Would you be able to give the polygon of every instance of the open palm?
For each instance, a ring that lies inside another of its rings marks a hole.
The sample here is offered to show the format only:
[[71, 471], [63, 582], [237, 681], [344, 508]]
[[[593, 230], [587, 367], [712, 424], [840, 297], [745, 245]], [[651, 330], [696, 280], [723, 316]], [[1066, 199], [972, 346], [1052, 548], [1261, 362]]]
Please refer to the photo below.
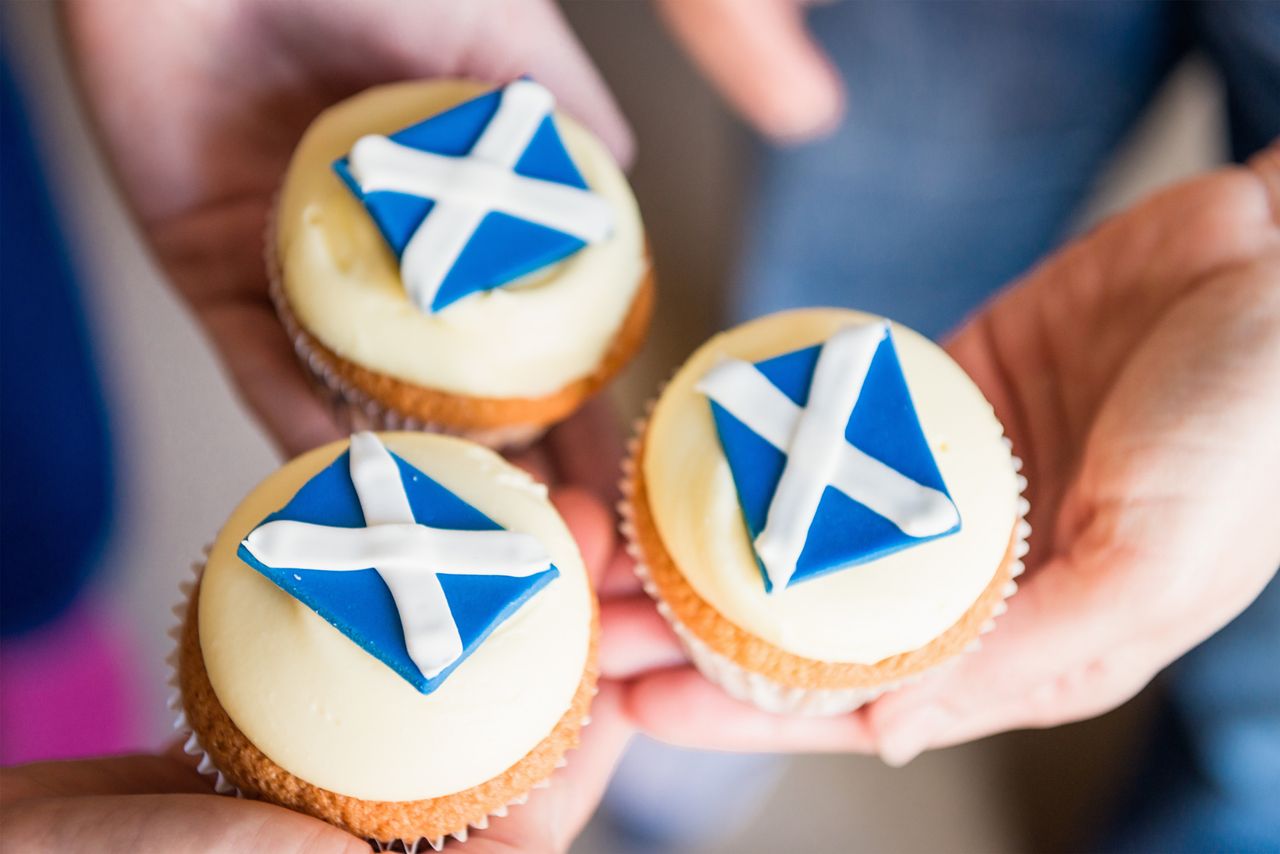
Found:
[[566, 108], [592, 127], [624, 163], [630, 154], [630, 133], [594, 69], [550, 0], [425, 0], [421, 2], [318, 0], [137, 0], [124, 15], [118, 4], [76, 0], [65, 5], [64, 24], [79, 82], [125, 196], [161, 266], [197, 315], [243, 398], [288, 456], [337, 438], [340, 426], [311, 392], [269, 302], [262, 253], [268, 213], [293, 147], [312, 118], [331, 103], [375, 84], [408, 78], [464, 77], [501, 82], [529, 73], [554, 91]]
[[[1272, 578], [1280, 561], [1280, 379], [1280, 149], [1272, 149], [1245, 169], [1226, 169], [1169, 190], [1108, 221], [1049, 259], [966, 324], [947, 347], [989, 397], [1026, 466], [1034, 534], [1020, 591], [982, 648], [849, 716], [823, 720], [783, 719], [756, 712], [723, 696], [688, 668], [661, 669], [632, 679], [627, 706], [638, 722], [661, 737], [683, 743], [751, 750], [877, 750], [890, 762], [903, 763], [922, 750], [1009, 729], [1050, 725], [1099, 714], [1130, 698], [1161, 669], [1242, 611]], [[658, 619], [633, 599], [616, 602], [606, 609], [607, 671], [625, 676], [638, 659], [661, 661], [671, 639]]]

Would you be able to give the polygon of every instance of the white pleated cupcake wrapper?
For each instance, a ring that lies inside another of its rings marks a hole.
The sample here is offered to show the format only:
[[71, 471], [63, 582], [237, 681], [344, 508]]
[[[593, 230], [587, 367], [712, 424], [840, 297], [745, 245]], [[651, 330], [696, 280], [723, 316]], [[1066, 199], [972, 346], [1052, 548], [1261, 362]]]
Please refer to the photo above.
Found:
[[536, 442], [548, 430], [546, 426], [519, 424], [483, 429], [467, 430], [406, 415], [389, 408], [343, 378], [315, 348], [312, 339], [302, 328], [290, 306], [283, 288], [282, 273], [276, 250], [275, 225], [278, 201], [273, 205], [265, 235], [264, 256], [269, 279], [269, 295], [297, 355], [306, 368], [315, 386], [335, 413], [343, 427], [353, 432], [364, 430], [431, 432], [462, 437], [494, 449], [518, 450]]
[[[781, 684], [761, 674], [747, 669], [710, 647], [682, 622], [664, 600], [647, 564], [636, 533], [633, 504], [637, 461], [649, 417], [657, 400], [656, 396], [646, 406], [645, 415], [637, 420], [623, 467], [621, 487], [623, 497], [619, 505], [622, 533], [645, 592], [655, 601], [658, 611], [669, 623], [694, 666], [708, 679], [736, 699], [749, 703], [768, 713], [807, 716], [830, 716], [848, 713], [886, 693], [918, 680], [927, 673], [927, 669], [904, 678], [872, 686], [843, 689], [809, 689]], [[994, 630], [995, 618], [1007, 611], [1007, 600], [1019, 589], [1015, 580], [1024, 570], [1023, 558], [1028, 550], [1027, 540], [1032, 530], [1026, 519], [1030, 505], [1024, 495], [1028, 480], [1021, 474], [1022, 460], [1016, 456], [1011, 456], [1019, 491], [1012, 577], [1001, 591], [1002, 597], [980, 629], [980, 635]], [[981, 647], [981, 638], [976, 638], [963, 650], [970, 653]], [[1002, 442], [1012, 451], [1012, 441], [1005, 437]]]
[[[183, 752], [198, 760], [197, 771], [212, 780], [216, 793], [245, 798], [244, 792], [230, 782], [216, 766], [187, 719], [182, 696], [179, 669], [179, 661], [182, 633], [191, 596], [204, 569], [204, 560], [191, 564], [192, 577], [181, 582], [179, 586], [181, 598], [171, 609], [176, 621], [167, 633], [173, 642], [173, 648], [166, 659], [170, 692], [167, 702], [168, 708], [176, 714], [172, 727], [181, 739]], [[472, 831], [488, 829], [491, 819], [506, 817], [512, 807], [524, 805], [532, 793], [527, 791], [477, 821], [468, 823], [460, 829], [436, 838], [424, 837], [414, 841], [399, 839], [381, 840], [371, 838], [367, 840], [374, 851], [398, 851], [414, 854], [430, 849], [440, 851], [450, 838], [464, 844]], [[531, 790], [546, 789], [552, 783], [552, 775], [532, 785]], [[568, 765], [566, 756], [561, 756], [554, 768], [558, 770]], [[587, 727], [593, 719], [589, 715], [582, 717], [581, 728]], [[210, 550], [207, 546], [203, 551], [206, 559]]]

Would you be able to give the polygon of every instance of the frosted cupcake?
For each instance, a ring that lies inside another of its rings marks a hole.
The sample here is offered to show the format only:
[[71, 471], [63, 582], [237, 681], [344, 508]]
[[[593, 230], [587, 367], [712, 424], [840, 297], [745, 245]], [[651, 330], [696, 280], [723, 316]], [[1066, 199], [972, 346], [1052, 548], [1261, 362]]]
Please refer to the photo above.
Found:
[[1004, 599], [1014, 591], [1028, 532], [1019, 466], [989, 403], [957, 364], [927, 338], [875, 316], [839, 309], [813, 309], [770, 315], [712, 338], [689, 359], [663, 391], [638, 439], [627, 467], [625, 525], [642, 578], [702, 672], [733, 695], [773, 712], [832, 714], [848, 711], [970, 647], [1004, 609]]
[[651, 312], [653, 288], [643, 226], [629, 184], [601, 142], [571, 118], [556, 112], [549, 90], [528, 79], [497, 89], [463, 81], [409, 82], [377, 87], [325, 110], [303, 136], [287, 172], [268, 249], [276, 305], [306, 366], [357, 426], [422, 429], [458, 434], [495, 446], [524, 444], [578, 407], [620, 370], [642, 344]]
[[373, 841], [442, 844], [450, 834], [461, 839], [545, 782], [578, 740], [595, 688], [595, 604], [577, 548], [542, 487], [486, 449], [449, 436], [363, 433], [300, 456], [267, 478], [239, 505], [219, 534], [181, 617], [175, 684], [181, 726], [190, 732], [186, 750], [201, 757], [201, 770], [216, 773], [218, 787], [308, 813]]

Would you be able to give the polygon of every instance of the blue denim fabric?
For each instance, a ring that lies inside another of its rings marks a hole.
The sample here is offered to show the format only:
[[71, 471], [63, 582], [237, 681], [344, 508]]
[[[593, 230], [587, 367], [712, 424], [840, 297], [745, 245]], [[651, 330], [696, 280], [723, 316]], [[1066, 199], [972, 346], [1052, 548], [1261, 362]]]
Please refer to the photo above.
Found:
[[[811, 27], [839, 68], [849, 91], [849, 120], [828, 140], [791, 150], [759, 149], [734, 311], [739, 319], [795, 305], [847, 305], [885, 313], [936, 337], [950, 328], [1056, 244], [1109, 156], [1173, 64], [1190, 46], [1204, 50], [1218, 66], [1227, 85], [1232, 152], [1240, 160], [1280, 135], [1280, 4], [1040, 3], [840, 4], [814, 9]], [[1184, 734], [1182, 773], [1160, 776], [1112, 843], [1131, 850], [1280, 850], [1280, 582], [1274, 582], [1245, 614], [1170, 670], [1170, 698]]]
[[1280, 670], [1275, 661], [1280, 647], [1280, 583], [1273, 581], [1251, 607], [1209, 640], [1190, 652], [1169, 670], [1170, 707], [1157, 729], [1151, 752], [1138, 777], [1127, 809], [1121, 807], [1107, 848], [1125, 852], [1280, 852], [1280, 695]]
[[740, 271], [737, 311], [744, 318], [791, 306], [830, 304], [855, 306], [893, 316], [927, 334], [941, 334], [1056, 244], [1104, 164], [1185, 47], [1182, 16], [1160, 4], [997, 3], [839, 3], [814, 9], [811, 28], [837, 65], [849, 92], [848, 118], [834, 137], [789, 150], [760, 149]]
[[1246, 851], [1280, 851], [1280, 663], [1280, 581], [1274, 580], [1249, 609], [1211, 639], [1184, 657], [1173, 669], [1172, 697], [1191, 734], [1192, 761], [1200, 773], [1200, 787], [1185, 799], [1191, 811], [1186, 822], [1188, 848]]

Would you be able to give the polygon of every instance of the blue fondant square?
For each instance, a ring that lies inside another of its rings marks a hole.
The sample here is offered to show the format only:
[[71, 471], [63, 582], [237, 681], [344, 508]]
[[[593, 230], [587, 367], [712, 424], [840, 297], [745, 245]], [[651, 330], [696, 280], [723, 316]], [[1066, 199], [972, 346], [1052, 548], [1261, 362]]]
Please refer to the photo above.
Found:
[[[436, 312], [472, 293], [495, 288], [568, 257], [586, 245], [580, 238], [500, 212], [490, 212], [482, 221], [439, 288], [430, 310]], [[389, 135], [394, 142], [445, 156], [461, 157], [469, 153], [498, 108], [503, 90], [495, 90]], [[362, 192], [344, 157], [334, 163], [334, 168], [347, 186], [364, 204], [391, 248], [400, 257], [413, 234], [431, 211], [433, 201], [393, 191]], [[563, 144], [552, 115], [544, 119], [515, 166], [516, 174], [587, 190], [586, 183]]]
[[[462, 639], [463, 651], [458, 660], [432, 679], [425, 678], [408, 655], [398, 611], [389, 589], [375, 569], [341, 572], [265, 566], [242, 545], [237, 552], [241, 559], [317, 613], [362, 648], [394, 670], [424, 694], [436, 690], [496, 627], [560, 574], [555, 566], [529, 577], [484, 576], [439, 574], [440, 582]], [[349, 470], [349, 453], [345, 453], [307, 482], [284, 507], [258, 523], [288, 520], [342, 527], [364, 527], [365, 521]], [[502, 527], [424, 473], [393, 453], [415, 520], [423, 525], [454, 530], [496, 530]]]
[[[917, 482], [950, 496], [921, 428], [890, 333], [880, 342], [845, 430], [845, 439], [860, 450]], [[932, 537], [912, 538], [888, 520], [830, 486], [824, 492], [793, 575], [788, 586], [841, 569], [861, 564], [960, 530], [959, 525]], [[769, 507], [786, 465], [786, 456], [714, 401], [709, 401], [717, 433], [731, 471], [743, 517], [753, 542], [764, 528]], [[821, 349], [820, 344], [756, 363], [756, 368], [793, 402], [802, 407], [808, 403], [809, 389]], [[772, 585], [762, 563], [756, 558], [766, 590], [772, 592]]]

